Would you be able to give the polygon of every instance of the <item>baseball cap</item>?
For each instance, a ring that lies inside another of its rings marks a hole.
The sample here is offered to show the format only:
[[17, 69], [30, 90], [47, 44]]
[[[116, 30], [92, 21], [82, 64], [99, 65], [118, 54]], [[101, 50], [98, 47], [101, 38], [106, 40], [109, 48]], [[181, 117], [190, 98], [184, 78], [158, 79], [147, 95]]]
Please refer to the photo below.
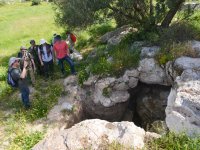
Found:
[[40, 42], [40, 44], [42, 44], [46, 43], [46, 40], [45, 39], [41, 39]]
[[9, 66], [13, 66], [12, 65], [16, 60], [20, 60], [20, 58], [15, 57], [11, 57], [9, 60]]

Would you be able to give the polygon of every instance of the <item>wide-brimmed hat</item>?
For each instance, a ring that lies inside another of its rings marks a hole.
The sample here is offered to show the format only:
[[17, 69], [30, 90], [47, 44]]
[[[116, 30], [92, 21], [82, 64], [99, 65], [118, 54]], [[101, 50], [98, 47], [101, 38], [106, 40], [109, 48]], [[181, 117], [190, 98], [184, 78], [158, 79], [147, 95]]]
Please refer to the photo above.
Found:
[[42, 44], [46, 43], [46, 40], [45, 39], [41, 39], [40, 42], [40, 44]]
[[12, 65], [16, 60], [20, 60], [22, 58], [12, 57], [9, 59], [9, 64], [7, 65], [11, 66], [12, 66]]
[[22, 46], [21, 45], [20, 50], [26, 50], [28, 49], [24, 46]]

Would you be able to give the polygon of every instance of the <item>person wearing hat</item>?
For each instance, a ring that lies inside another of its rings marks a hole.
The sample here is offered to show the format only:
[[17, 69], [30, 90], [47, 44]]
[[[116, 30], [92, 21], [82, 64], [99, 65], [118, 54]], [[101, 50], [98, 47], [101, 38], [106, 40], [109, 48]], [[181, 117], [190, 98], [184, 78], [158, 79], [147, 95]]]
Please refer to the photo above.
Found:
[[38, 51], [39, 45], [36, 45], [35, 40], [30, 40], [30, 42], [31, 46], [28, 48], [28, 52], [33, 56], [33, 58], [36, 68], [38, 74], [41, 75], [42, 75], [43, 71], [42, 73], [42, 68], [40, 64], [39, 56], [38, 55]]
[[21, 94], [22, 102], [24, 106], [26, 109], [30, 108], [29, 95], [30, 92], [29, 91], [28, 83], [26, 77], [27, 73], [27, 69], [28, 63], [27, 61], [24, 61], [22, 71], [20, 68], [20, 58], [15, 57], [11, 57], [9, 60], [9, 70], [14, 81], [16, 81]]
[[59, 35], [56, 36], [57, 41], [54, 45], [53, 47], [55, 54], [55, 55], [58, 60], [61, 70], [61, 71], [64, 77], [66, 74], [66, 72], [64, 68], [64, 61], [66, 61], [70, 66], [71, 74], [76, 75], [75, 66], [74, 68], [74, 63], [70, 57], [70, 55], [67, 43], [63, 40], [61, 40], [61, 36]]
[[20, 48], [20, 52], [18, 53], [18, 57], [21, 58], [21, 66], [22, 64], [21, 69], [22, 69], [24, 61], [27, 61], [28, 62], [27, 71], [28, 71], [27, 73], [30, 77], [32, 85], [34, 86], [36, 81], [35, 78], [35, 77], [34, 73], [36, 72], [36, 68], [35, 64], [34, 59], [30, 52], [28, 52], [27, 48], [25, 46], [21, 46]]
[[44, 74], [46, 78], [49, 78], [50, 74], [53, 75], [54, 70], [53, 65], [53, 50], [51, 45], [47, 43], [45, 39], [41, 39], [40, 42], [41, 45], [40, 45], [38, 50], [38, 54], [40, 61], [41, 66], [45, 67], [44, 68]]

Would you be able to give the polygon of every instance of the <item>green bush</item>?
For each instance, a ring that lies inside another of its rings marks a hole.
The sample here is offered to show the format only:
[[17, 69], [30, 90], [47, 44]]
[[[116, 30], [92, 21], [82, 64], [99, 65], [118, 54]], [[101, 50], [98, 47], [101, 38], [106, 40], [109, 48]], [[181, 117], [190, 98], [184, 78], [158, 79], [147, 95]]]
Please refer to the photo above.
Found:
[[195, 52], [192, 48], [191, 42], [182, 42], [184, 43], [178, 42], [180, 43], [175, 43], [167, 45], [161, 49], [161, 50], [156, 57], [156, 58], [160, 65], [161, 64], [165, 64], [169, 61], [172, 61], [179, 57], [184, 56], [192, 57], [194, 58], [198, 56], [196, 50]]
[[0, 6], [2, 6], [6, 4], [6, 0], [0, 0]]
[[184, 42], [189, 40], [193, 40], [196, 36], [196, 30], [193, 26], [193, 25], [187, 22], [182, 22], [174, 24], [168, 28], [164, 29], [161, 31], [160, 32], [160, 39], [159, 41], [160, 45], [171, 44], [174, 42]]
[[198, 138], [189, 138], [187, 135], [183, 134], [176, 135], [175, 133], [168, 133], [160, 138], [150, 142], [146, 147], [150, 150], [182, 150], [196, 150], [200, 149], [200, 137]]
[[31, 3], [32, 6], [37, 5], [39, 5], [41, 2], [41, 0], [32, 0], [32, 5]]
[[[13, 148], [14, 146], [14, 145], [21, 148], [21, 149], [25, 150], [29, 150], [43, 138], [43, 133], [41, 132], [35, 131], [37, 132], [27, 135], [20, 135], [15, 138], [13, 142]], [[11, 145], [11, 147], [10, 150], [12, 147]]]

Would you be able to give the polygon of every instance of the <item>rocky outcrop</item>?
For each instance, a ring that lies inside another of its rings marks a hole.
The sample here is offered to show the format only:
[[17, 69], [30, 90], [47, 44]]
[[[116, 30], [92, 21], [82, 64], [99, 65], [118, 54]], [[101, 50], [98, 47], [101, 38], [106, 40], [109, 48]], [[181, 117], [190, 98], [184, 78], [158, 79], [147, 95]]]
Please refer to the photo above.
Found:
[[142, 149], [144, 146], [144, 141], [150, 138], [156, 138], [160, 137], [156, 134], [154, 134], [147, 132], [145, 132], [144, 129], [138, 127], [133, 124], [135, 123], [127, 122], [117, 122], [111, 123], [106, 121], [95, 119], [93, 120], [86, 120], [77, 124], [74, 126], [72, 128], [55, 133], [49, 137], [40, 142], [35, 146], [34, 146], [32, 150], [45, 150], [49, 149], [60, 150], [75, 150], [84, 149], [101, 150], [106, 149], [112, 146], [114, 146], [115, 143], [123, 145], [125, 149]]
[[173, 67], [174, 67], [175, 70], [181, 71], [185, 70], [190, 69], [200, 70], [200, 58], [195, 58], [185, 57], [181, 57], [177, 59], [176, 59]]
[[140, 56], [142, 57], [140, 58], [154, 58], [159, 51], [160, 49], [160, 47], [156, 46], [152, 46], [154, 47], [142, 47]]
[[[177, 77], [175, 86], [172, 88], [170, 94], [168, 98], [168, 104], [166, 110], [166, 122], [169, 129], [177, 133], [181, 133], [183, 132], [191, 136], [198, 136], [200, 133], [200, 81], [200, 70], [188, 69], [186, 70], [184, 70], [184, 71], [180, 77]], [[198, 64], [191, 63], [190, 63], [186, 66], [187, 65], [181, 65], [185, 67], [182, 68], [191, 68], [187, 66], [191, 64], [191, 66], [195, 66]]]
[[79, 97], [76, 97], [80, 94], [77, 94], [79, 90], [78, 82], [76, 77], [74, 76], [70, 76], [64, 80], [64, 86], [66, 95], [61, 96], [59, 100], [57, 105], [54, 106], [47, 115], [48, 123], [55, 124], [59, 127], [62, 128], [68, 128], [75, 124], [76, 123], [80, 122], [84, 118], [83, 113], [83, 111], [81, 101], [79, 101]]
[[[123, 83], [123, 81], [115, 78], [107, 78], [99, 80], [96, 80], [96, 78], [90, 78], [84, 83], [83, 88], [81, 95], [81, 99], [83, 99], [83, 104], [85, 113], [87, 114], [89, 118], [99, 118], [114, 121], [120, 120], [124, 113], [127, 107], [127, 101], [129, 97], [129, 94], [127, 90], [129, 87], [129, 83]], [[133, 83], [130, 85], [133, 86]]]
[[137, 31], [137, 29], [135, 29], [126, 25], [127, 26], [123, 26], [113, 31], [107, 33], [100, 38], [101, 42], [103, 43], [107, 43], [111, 45], [116, 45], [120, 43], [123, 37], [126, 37], [124, 36], [128, 34], [128, 33]]
[[164, 69], [162, 69], [156, 61], [152, 58], [144, 58], [146, 59], [142, 59], [140, 62], [138, 69], [140, 73], [139, 76], [139, 80], [144, 83], [151, 84], [169, 85], [171, 85], [169, 80], [168, 79]]

